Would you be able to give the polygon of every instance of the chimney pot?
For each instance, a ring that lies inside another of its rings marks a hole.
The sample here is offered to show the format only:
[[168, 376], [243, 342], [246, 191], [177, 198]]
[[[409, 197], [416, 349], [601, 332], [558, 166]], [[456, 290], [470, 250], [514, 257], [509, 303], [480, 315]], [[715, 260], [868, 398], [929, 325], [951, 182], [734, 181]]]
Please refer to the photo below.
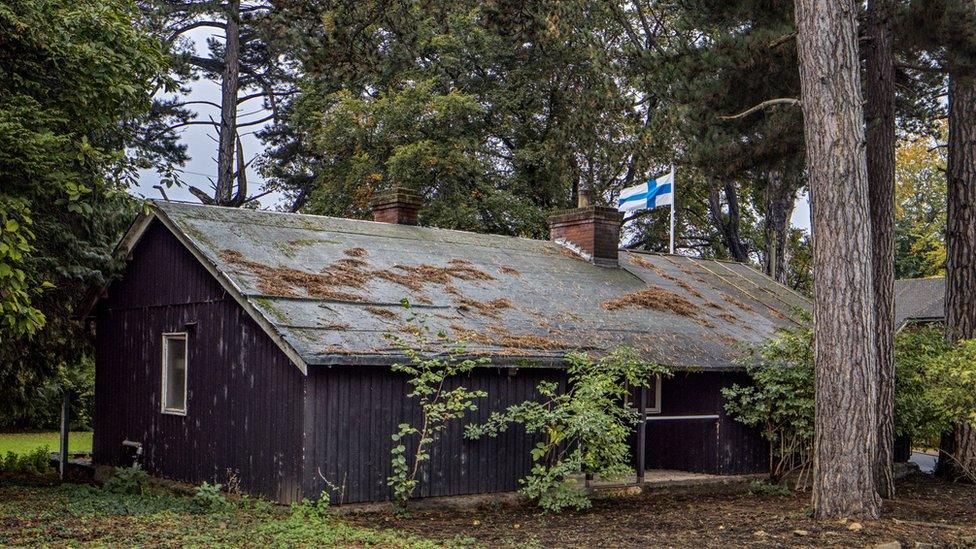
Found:
[[371, 205], [374, 221], [393, 224], [418, 225], [418, 217], [422, 202], [420, 196], [414, 191], [397, 187], [375, 193], [371, 201]]
[[555, 214], [549, 217], [550, 239], [558, 244], [569, 247], [582, 254], [596, 265], [617, 267], [620, 226], [624, 215], [614, 208], [595, 206], [587, 206]]

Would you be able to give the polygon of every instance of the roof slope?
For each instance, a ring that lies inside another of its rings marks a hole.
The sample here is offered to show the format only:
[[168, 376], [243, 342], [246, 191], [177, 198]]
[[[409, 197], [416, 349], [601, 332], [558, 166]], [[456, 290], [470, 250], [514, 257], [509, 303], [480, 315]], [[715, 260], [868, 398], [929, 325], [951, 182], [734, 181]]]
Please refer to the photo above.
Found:
[[558, 363], [568, 350], [579, 349], [604, 352], [624, 343], [637, 348], [649, 359], [675, 367], [728, 368], [740, 350], [737, 344], [761, 341], [794, 321], [798, 309], [810, 309], [807, 300], [745, 265], [680, 257], [621, 252], [621, 268], [603, 268], [579, 259], [559, 245], [546, 241], [326, 217], [159, 202], [155, 213], [240, 293], [239, 301], [253, 307], [274, 331], [306, 364], [383, 364], [402, 359], [383, 334], [405, 332], [406, 313], [400, 302], [406, 298], [434, 331], [442, 330], [468, 342], [468, 350], [493, 356], [493, 364]]
[[944, 319], [945, 279], [940, 277], [932, 278], [906, 279], [895, 281], [895, 327], [899, 328], [909, 321], [935, 321]]

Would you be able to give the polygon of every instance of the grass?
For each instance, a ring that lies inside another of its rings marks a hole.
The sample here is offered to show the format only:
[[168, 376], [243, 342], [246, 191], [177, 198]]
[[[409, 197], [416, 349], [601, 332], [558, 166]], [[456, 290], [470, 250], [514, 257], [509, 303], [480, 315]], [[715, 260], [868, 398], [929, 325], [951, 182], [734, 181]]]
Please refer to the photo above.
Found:
[[14, 476], [0, 473], [0, 547], [144, 547], [359, 547], [432, 549], [438, 547], [642, 547], [655, 546], [682, 547], [865, 547], [897, 541], [905, 548], [921, 543], [944, 547], [976, 547], [976, 486], [947, 483], [922, 474], [898, 481], [899, 498], [885, 502], [881, 521], [814, 520], [808, 514], [809, 494], [692, 493], [684, 494], [653, 493], [597, 499], [589, 511], [552, 514], [521, 504], [486, 505], [475, 508], [414, 508], [408, 517], [401, 517], [384, 508], [344, 514], [309, 503], [285, 507], [248, 497], [226, 499], [213, 489], [199, 488], [197, 497], [182, 495], [145, 482], [145, 474], [130, 469], [102, 487], [58, 482], [54, 476]]
[[[5, 455], [10, 451], [16, 454], [21, 455], [29, 453], [37, 448], [47, 446], [53, 453], [59, 450], [59, 432], [40, 432], [38, 433], [0, 433], [0, 455]], [[92, 449], [92, 432], [69, 432], [69, 453], [90, 453]]]
[[192, 497], [177, 494], [158, 487], [145, 487], [141, 493], [129, 494], [83, 484], [60, 484], [52, 477], [8, 477], [0, 479], [0, 546], [41, 546], [94, 547], [117, 546], [193, 547], [369, 547], [430, 549], [458, 544], [438, 543], [391, 529], [355, 525], [338, 517], [333, 511], [307, 503], [286, 508], [257, 499], [243, 497], [215, 507], [203, 507]]

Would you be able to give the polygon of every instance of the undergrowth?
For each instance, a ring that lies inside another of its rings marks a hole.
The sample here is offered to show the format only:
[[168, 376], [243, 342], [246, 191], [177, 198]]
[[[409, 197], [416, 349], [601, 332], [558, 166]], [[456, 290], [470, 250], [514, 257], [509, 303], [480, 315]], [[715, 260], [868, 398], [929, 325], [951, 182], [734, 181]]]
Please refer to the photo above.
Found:
[[[428, 549], [443, 546], [396, 530], [374, 529], [350, 524], [330, 510], [327, 497], [315, 502], [304, 501], [286, 508], [261, 499], [245, 496], [228, 498], [218, 484], [202, 483], [192, 496], [182, 495], [148, 482], [145, 472], [138, 468], [121, 469], [103, 486], [80, 484], [59, 484], [50, 476], [18, 475], [0, 476], [0, 546], [218, 546], [297, 547], [372, 546]], [[447, 546], [466, 545], [461, 539]]]

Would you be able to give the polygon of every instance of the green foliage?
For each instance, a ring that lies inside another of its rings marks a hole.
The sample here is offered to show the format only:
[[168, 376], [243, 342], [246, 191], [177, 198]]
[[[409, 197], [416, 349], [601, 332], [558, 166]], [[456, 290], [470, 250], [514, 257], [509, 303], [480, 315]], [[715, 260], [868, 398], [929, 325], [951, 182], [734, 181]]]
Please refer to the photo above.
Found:
[[787, 285], [804, 296], [812, 297], [813, 275], [812, 239], [806, 231], [795, 227], [790, 229], [788, 242], [789, 258], [787, 266]]
[[966, 340], [953, 345], [945, 340], [941, 327], [937, 325], [909, 327], [901, 331], [896, 339], [896, 408], [895, 425], [897, 434], [910, 436], [917, 441], [935, 440], [957, 422], [976, 419], [976, 358], [976, 340]]
[[137, 462], [130, 467], [124, 468], [116, 468], [113, 475], [104, 482], [103, 489], [107, 492], [122, 495], [137, 495], [146, 493], [149, 485], [149, 476], [141, 467]]
[[946, 149], [936, 146], [947, 139], [947, 124], [943, 123], [938, 126], [938, 137], [919, 135], [908, 136], [899, 143], [896, 152], [896, 162], [895, 197], [896, 201], [895, 222], [895, 240], [896, 248], [895, 271], [896, 278], [917, 278], [943, 275], [946, 256], [945, 240], [946, 214]]
[[575, 476], [585, 472], [610, 478], [631, 473], [627, 440], [639, 418], [639, 413], [627, 404], [627, 398], [632, 388], [647, 387], [655, 375], [670, 376], [668, 368], [642, 360], [635, 350], [622, 347], [595, 362], [583, 353], [568, 354], [568, 386], [564, 388], [553, 382], [540, 382], [536, 389], [542, 401], [530, 400], [511, 406], [503, 413], [493, 412], [488, 421], [481, 425], [467, 425], [466, 438], [495, 437], [516, 423], [523, 425], [527, 433], [540, 435], [541, 439], [531, 451], [534, 466], [528, 476], [521, 480], [521, 493], [549, 511], [558, 512], [567, 508], [583, 509], [591, 506], [588, 494], [579, 485]]
[[5, 479], [0, 479], [0, 516], [6, 526], [0, 530], [0, 546], [94, 546], [98, 547], [171, 545], [185, 547], [391, 547], [430, 549], [442, 546], [392, 529], [359, 526], [328, 512], [328, 497], [316, 503], [306, 502], [287, 508], [259, 498], [232, 500], [222, 507], [203, 508], [191, 497], [152, 485], [139, 494], [120, 494], [86, 484], [59, 483], [51, 479]]
[[[753, 384], [744, 386], [736, 385], [723, 390], [727, 412], [739, 422], [760, 429], [770, 444], [770, 478], [777, 483], [787, 474], [801, 470], [798, 484], [806, 480], [802, 474], [811, 465], [814, 416], [813, 330], [806, 326], [782, 332], [778, 338], [762, 344], [752, 350], [744, 363]], [[904, 328], [895, 338], [896, 389], [894, 419], [896, 436], [908, 436], [915, 441], [935, 440], [955, 422], [976, 418], [976, 354], [976, 341], [963, 341], [956, 345], [947, 343], [938, 325]]]
[[11, 198], [0, 194], [0, 287], [5, 288], [0, 294], [0, 322], [13, 337], [29, 337], [44, 324], [44, 316], [42, 312], [31, 305], [32, 295], [39, 293], [43, 288], [34, 281], [28, 279], [26, 272], [27, 254], [32, 251], [31, 243], [34, 237], [30, 210], [24, 201]]
[[40, 475], [51, 471], [50, 461], [51, 455], [48, 447], [44, 446], [25, 453], [19, 454], [9, 451], [0, 461], [0, 472], [17, 474]]
[[758, 480], [750, 483], [749, 488], [749, 493], [754, 495], [765, 496], [771, 496], [786, 497], [792, 495], [792, 491], [787, 487], [781, 484], [759, 481]]
[[811, 464], [814, 428], [814, 382], [813, 335], [811, 327], [802, 327], [782, 332], [778, 338], [762, 343], [743, 360], [752, 384], [743, 386], [736, 384], [723, 390], [726, 411], [739, 422], [759, 429], [770, 445], [770, 479], [775, 483], [791, 472], [800, 471], [800, 481], [804, 480], [802, 474]]
[[18, 396], [10, 395], [15, 401], [0, 406], [0, 428], [59, 429], [61, 406], [64, 390], [71, 394], [71, 429], [90, 430], [94, 399], [94, 357], [87, 353], [80, 356], [74, 364], [59, 362], [49, 372], [43, 371], [34, 373], [43, 375], [32, 376], [39, 384], [28, 388]]
[[225, 508], [229, 505], [221, 490], [223, 486], [219, 483], [215, 484], [204, 482], [197, 488], [193, 497], [193, 501], [202, 511], [219, 510]]
[[77, 368], [89, 350], [83, 327], [70, 319], [78, 302], [93, 286], [103, 282], [117, 264], [109, 256], [121, 230], [131, 221], [130, 199], [122, 191], [132, 179], [134, 170], [125, 153], [137, 149], [128, 122], [146, 112], [164, 61], [158, 45], [140, 26], [137, 7], [127, 0], [16, 0], [0, 4], [0, 30], [5, 54], [0, 61], [0, 165], [0, 341], [0, 424], [27, 427], [40, 413], [28, 409], [56, 389], [60, 368]]
[[392, 371], [408, 375], [407, 383], [413, 388], [407, 394], [407, 398], [416, 399], [421, 410], [421, 421], [418, 426], [403, 422], [391, 437], [394, 443], [391, 453], [392, 474], [386, 481], [393, 491], [398, 510], [403, 512], [418, 483], [417, 478], [423, 463], [430, 459], [429, 448], [450, 422], [464, 417], [467, 412], [477, 410], [474, 400], [488, 395], [483, 391], [472, 391], [457, 383], [458, 378], [472, 371], [475, 367], [490, 362], [487, 358], [465, 358], [466, 348], [463, 342], [452, 341], [444, 331], [433, 335], [425, 319], [412, 314], [409, 303], [404, 299], [403, 304], [408, 313], [406, 337], [395, 334], [386, 334], [396, 347], [408, 357], [409, 363], [392, 365]]
[[647, 148], [661, 146], [648, 119], [654, 108], [633, 96], [622, 84], [622, 52], [614, 47], [623, 31], [610, 25], [613, 15], [606, 4], [579, 0], [535, 0], [525, 3], [454, 0], [349, 3], [325, 0], [312, 9], [283, 7], [281, 18], [289, 27], [282, 30], [294, 44], [288, 50], [302, 65], [305, 76], [299, 97], [286, 108], [286, 124], [271, 136], [276, 146], [264, 173], [298, 200], [311, 193], [305, 212], [363, 216], [372, 190], [397, 185], [412, 187], [425, 198], [422, 222], [443, 227], [526, 236], [546, 236], [546, 212], [571, 206], [577, 185], [591, 185], [602, 203], [615, 191], [659, 170], [646, 155]]
[[[440, 546], [436, 543], [394, 532], [373, 530], [348, 524], [328, 512], [328, 506], [304, 500], [300, 503], [292, 505], [290, 513], [286, 518], [265, 522], [256, 529], [257, 539], [271, 539], [279, 547], [315, 546], [322, 547], [345, 546], [365, 546], [398, 547], [421, 549], [433, 549]], [[329, 500], [326, 495], [318, 501]]]

